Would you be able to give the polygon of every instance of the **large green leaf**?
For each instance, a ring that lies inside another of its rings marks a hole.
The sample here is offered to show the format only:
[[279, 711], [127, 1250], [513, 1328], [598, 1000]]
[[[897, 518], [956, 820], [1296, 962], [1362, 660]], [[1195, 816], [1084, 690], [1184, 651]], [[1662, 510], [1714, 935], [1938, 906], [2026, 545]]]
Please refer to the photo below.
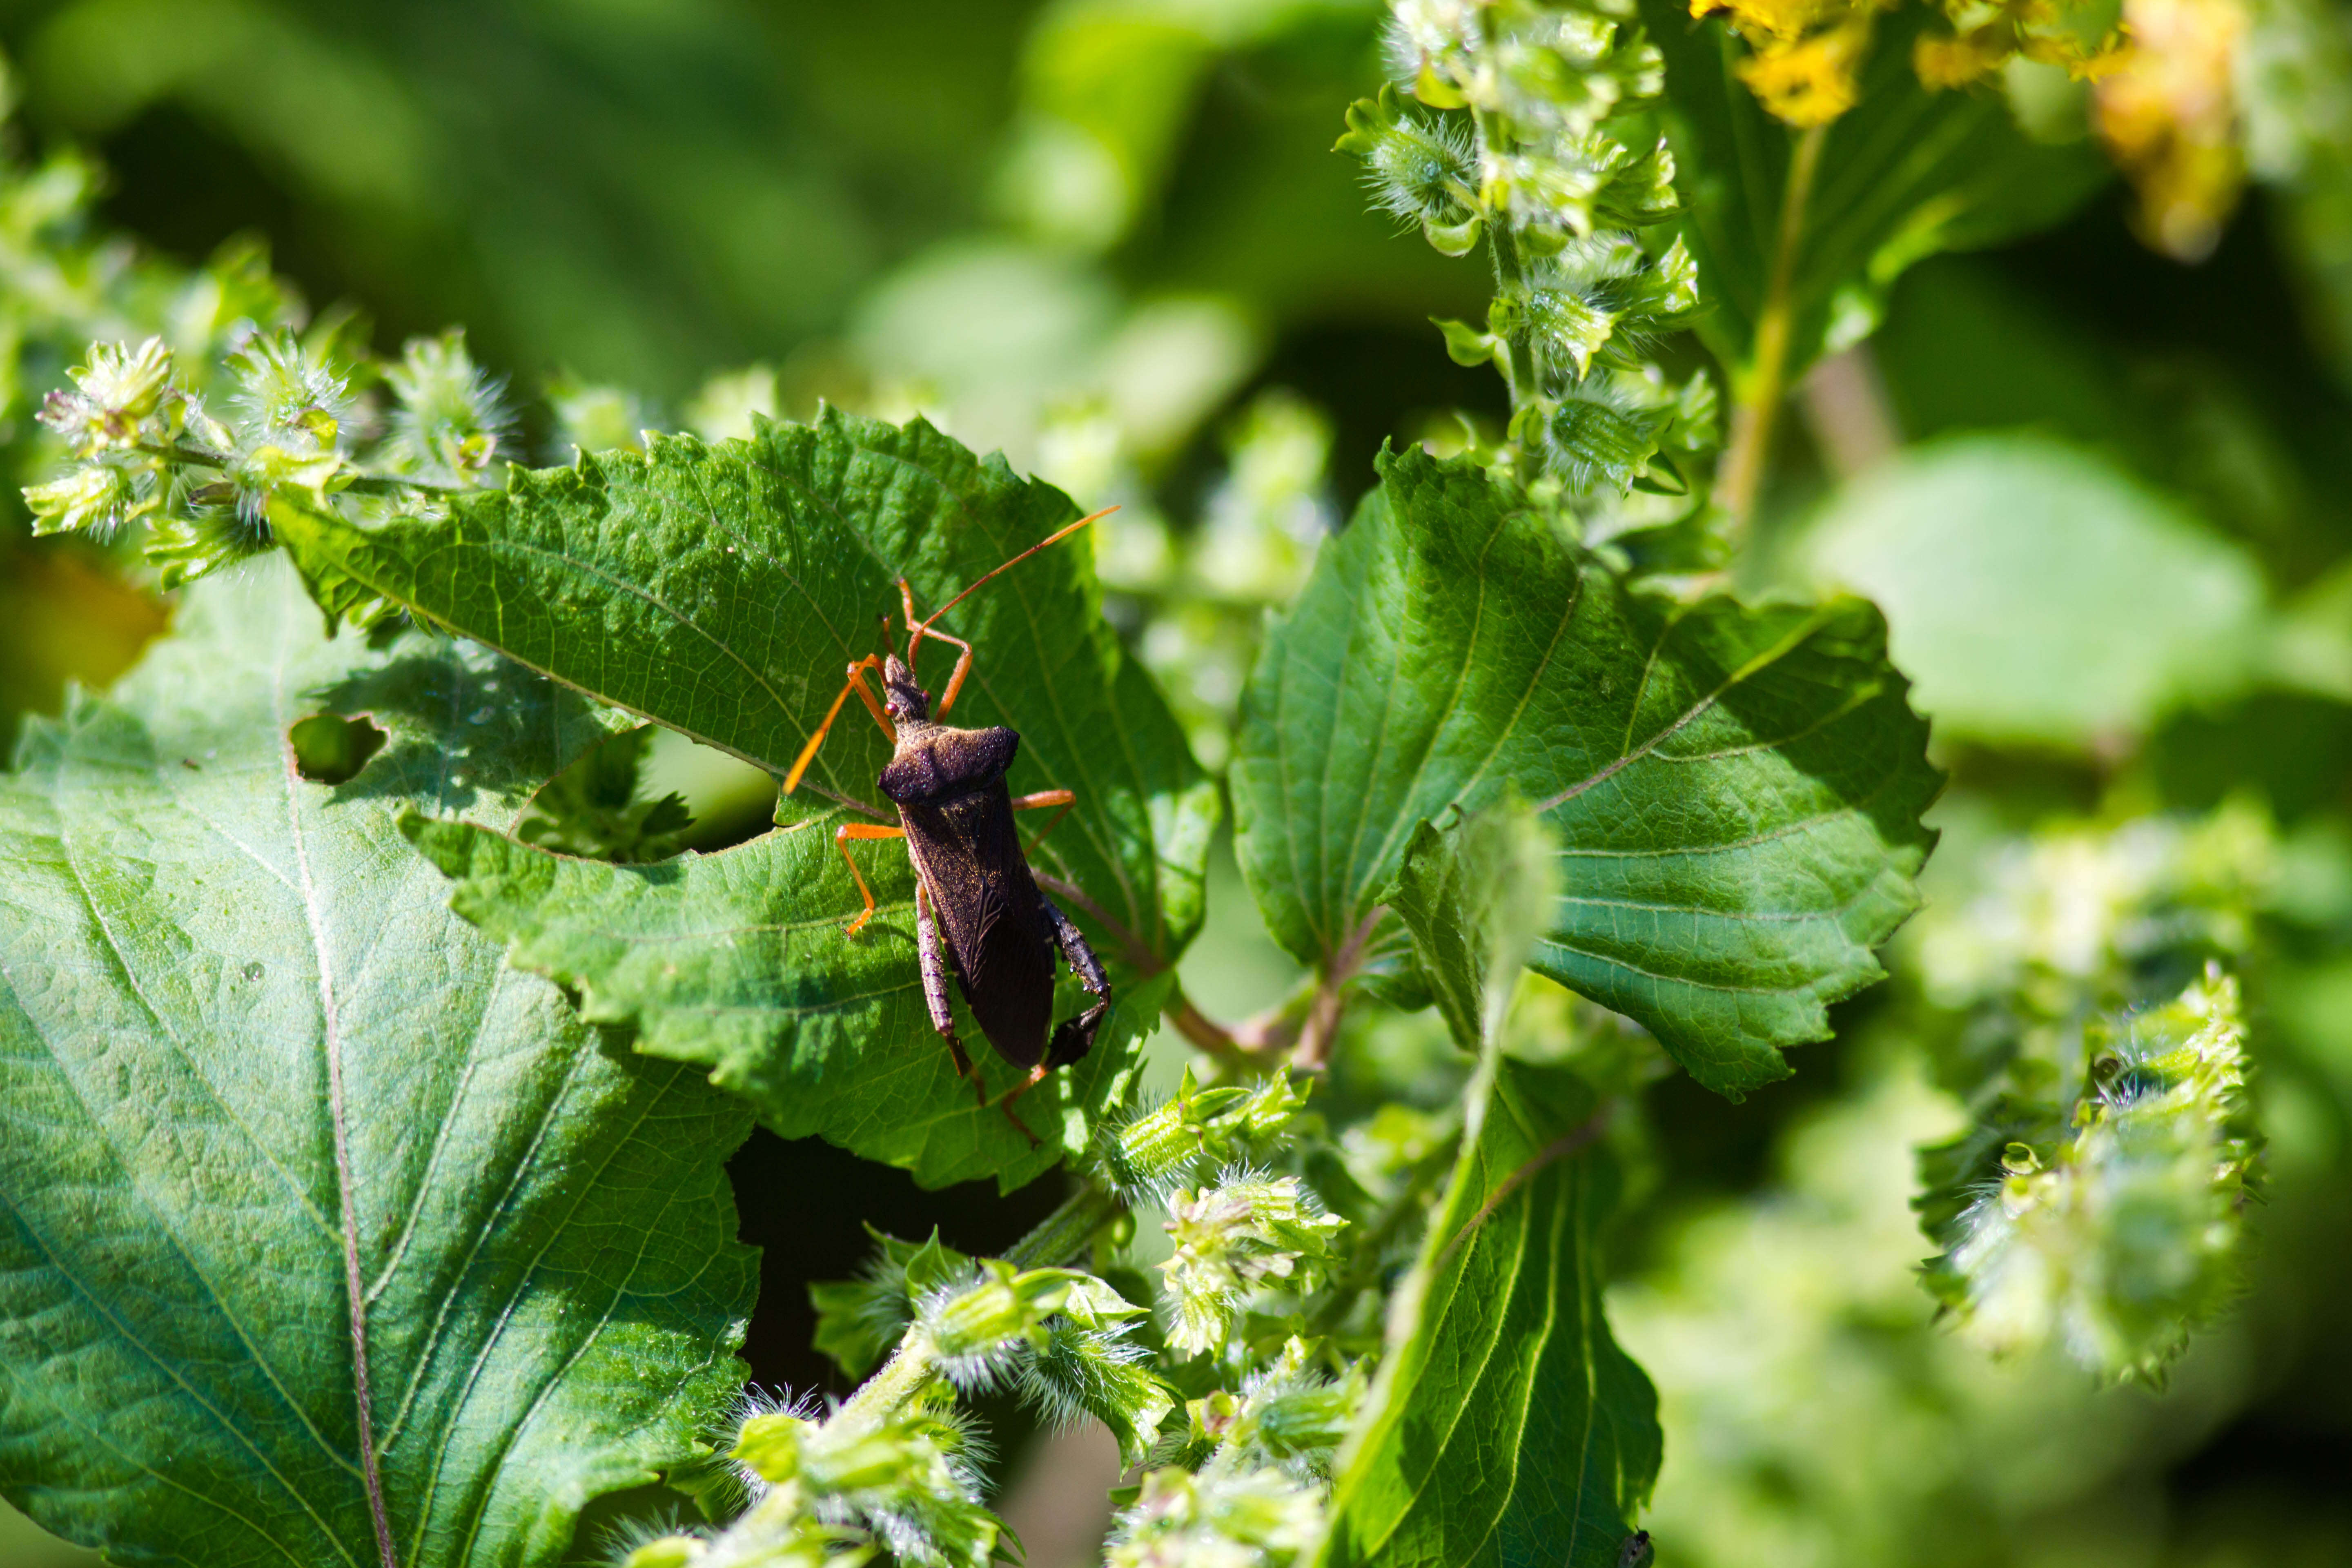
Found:
[[[1828, 127], [1810, 195], [1792, 277], [1790, 337], [1785, 373], [1793, 380], [1820, 354], [1859, 340], [1875, 328], [1893, 283], [1910, 264], [1940, 251], [1985, 247], [2059, 222], [2110, 175], [2089, 141], [2056, 146], [2030, 140], [2017, 126], [2000, 93], [1991, 89], [1932, 91], [1919, 85], [1912, 65], [1913, 42], [1922, 28], [1945, 26], [1927, 5], [1908, 5], [1879, 17], [1856, 106]], [[1734, 72], [1746, 49], [1720, 18], [1695, 24], [1684, 0], [1640, 0], [1645, 27], [1666, 58], [1667, 130], [1687, 214], [1678, 227], [1698, 267], [1708, 311], [1698, 330], [1727, 366], [1747, 367], [1775, 266], [1783, 201], [1799, 135], [1766, 113]]]
[[1580, 1568], [1622, 1568], [1636, 1511], [1654, 1481], [1663, 1444], [1649, 1380], [1612, 1341], [1603, 1317], [1595, 1232], [1614, 1197], [1614, 1167], [1591, 1146], [1600, 1128], [1591, 1093], [1570, 1071], [1517, 1064], [1491, 1050], [1473, 1092], [1472, 1123], [1449, 1187], [1391, 1317], [1388, 1353], [1339, 1463], [1322, 1568], [1458, 1568], [1540, 1563]]
[[[410, 520], [373, 531], [289, 510], [280, 530], [316, 578], [346, 578], [612, 702], [784, 773], [837, 692], [845, 663], [883, 646], [877, 616], [897, 610], [902, 574], [926, 612], [1078, 513], [1062, 492], [973, 455], [919, 420], [903, 429], [828, 412], [815, 427], [765, 424], [749, 442], [656, 438], [647, 454], [586, 458], [573, 469], [517, 474], [508, 491], [465, 501], [449, 521]], [[856, 940], [840, 930], [861, 905], [831, 839], [841, 819], [896, 820], [875, 784], [888, 743], [854, 701], [779, 818], [786, 829], [722, 854], [646, 869], [572, 863], [461, 832], [419, 829], [431, 855], [462, 882], [458, 910], [510, 941], [515, 960], [579, 988], [601, 1019], [638, 1024], [648, 1048], [709, 1067], [786, 1134], [817, 1133], [935, 1184], [993, 1173], [1013, 1181], [1043, 1168], [1028, 1140], [961, 1083], [920, 1004], [907, 858], [895, 845], [867, 846], [860, 858], [882, 910]], [[1077, 805], [1032, 858], [1110, 964], [1119, 992], [1179, 952], [1200, 921], [1202, 872], [1217, 801], [1161, 699], [1104, 622], [1084, 539], [1027, 561], [961, 605], [941, 624], [977, 650], [953, 721], [1014, 726], [1024, 739], [1010, 781], [1015, 793], [1069, 786]], [[1129, 1079], [1113, 1029], [1092, 1068], [1023, 1103], [1047, 1150], [1081, 1146], [1090, 1119]], [[938, 691], [950, 663], [944, 648], [922, 668]]]
[[1448, 1568], [1538, 1562], [1616, 1568], [1641, 1558], [1628, 1522], [1657, 1476], [1662, 1441], [1649, 1381], [1612, 1342], [1603, 1317], [1594, 1235], [1615, 1196], [1615, 1168], [1593, 1148], [1606, 1115], [1590, 1087], [1570, 1071], [1520, 1064], [1502, 1056], [1501, 1038], [1519, 971], [1554, 899], [1551, 844], [1541, 822], [1521, 802], [1508, 797], [1479, 812], [1417, 828], [1393, 895], [1432, 990], [1458, 1041], [1482, 1058], [1469, 1093], [1463, 1149], [1412, 1271], [1400, 1288], [1381, 1369], [1341, 1458], [1321, 1567]]
[[1874, 608], [1858, 599], [1751, 607], [1722, 595], [1678, 605], [1637, 596], [1465, 462], [1410, 452], [1382, 459], [1382, 479], [1344, 535], [1327, 546], [1299, 602], [1270, 635], [1249, 687], [1233, 778], [1241, 863], [1277, 941], [1334, 982], [1346, 982], [1384, 928], [1382, 900], [1419, 824], [1517, 792], [1560, 839], [1560, 896], [1532, 962], [1540, 972], [1645, 1025], [1701, 1082], [1734, 1097], [1789, 1071], [1777, 1047], [1826, 1037], [1826, 1005], [1880, 976], [1873, 952], [1916, 903], [1913, 881], [1933, 839], [1917, 818], [1939, 786]]
[[[446, 911], [446, 883], [402, 843], [395, 818], [411, 803], [498, 822], [599, 727], [578, 700], [492, 655], [411, 637], [385, 654], [325, 639], [291, 573], [274, 565], [242, 582], [205, 584], [118, 694], [29, 729], [0, 804], [0, 1490], [46, 1526], [128, 1563], [515, 1566], [555, 1562], [584, 1502], [683, 1457], [740, 1380], [733, 1357], [756, 1283], [720, 1166], [750, 1117], [690, 1070], [618, 1050], [581, 1024], [552, 985], [507, 970], [495, 946]], [[321, 709], [370, 710], [390, 741], [355, 778], [332, 787], [299, 773], [288, 727]], [[378, 1468], [390, 1550], [381, 1551], [366, 1479]]]
[[[876, 919], [856, 941], [843, 937], [844, 913], [863, 907], [821, 816], [810, 830], [773, 834], [723, 852], [628, 868], [550, 855], [471, 824], [410, 818], [409, 827], [426, 855], [458, 882], [452, 907], [507, 945], [511, 962], [577, 990], [585, 1017], [634, 1022], [639, 1049], [707, 1066], [714, 1082], [750, 1100], [782, 1136], [823, 1135], [868, 1158], [903, 1167], [931, 1186], [993, 1175], [1009, 1190], [1087, 1146], [1096, 1114], [1125, 1100], [1166, 984], [1125, 980], [1087, 1058], [1048, 1077], [1017, 1103], [1034, 1144], [999, 1111], [982, 1108], [929, 1023], [912, 959], [914, 879], [903, 851], [872, 857], [866, 874], [878, 901]], [[1024, 1076], [992, 1054], [967, 1017], [961, 1031], [995, 1097]], [[1084, 1005], [1084, 995], [1066, 979], [1063, 1012]]]

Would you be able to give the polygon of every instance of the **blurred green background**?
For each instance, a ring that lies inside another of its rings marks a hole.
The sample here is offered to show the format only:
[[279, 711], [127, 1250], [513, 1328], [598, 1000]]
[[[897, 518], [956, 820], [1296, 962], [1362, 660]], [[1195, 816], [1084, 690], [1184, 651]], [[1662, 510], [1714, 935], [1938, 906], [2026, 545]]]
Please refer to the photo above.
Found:
[[[897, 418], [916, 410], [1122, 514], [1097, 542], [1116, 618], [1217, 764], [1254, 636], [1360, 490], [1381, 442], [1418, 437], [1445, 409], [1499, 410], [1493, 377], [1452, 364], [1426, 318], [1483, 310], [1484, 279], [1367, 212], [1355, 165], [1328, 151], [1347, 103], [1376, 83], [1378, 5], [1360, 0], [875, 0], [860, 5], [630, 0], [312, 5], [242, 0], [0, 4], [17, 110], [0, 250], [17, 380], [0, 416], [0, 731], [121, 670], [169, 614], [115, 555], [79, 540], [31, 542], [15, 490], [43, 461], [28, 414], [79, 346], [28, 268], [41, 159], [79, 147], [106, 170], [85, 239], [122, 234], [172, 277], [253, 236], [314, 304], [355, 304], [383, 347], [454, 322], [511, 383], [528, 447], [559, 461], [601, 386], [615, 440], [643, 423], [730, 427], [708, 378], [746, 366], [772, 407], [804, 414], [819, 396]], [[1940, 1331], [1910, 1268], [1930, 1250], [1912, 1226], [1910, 1146], [1958, 1125], [1906, 1031], [1908, 980], [1864, 994], [1790, 1079], [1732, 1107], [1675, 1078], [1651, 1092], [1654, 1167], [1620, 1233], [1620, 1321], [1665, 1396], [1669, 1458], [1655, 1520], [1664, 1563], [2326, 1564], [2352, 1557], [2352, 370], [2326, 352], [2312, 267], [2274, 194], [2257, 186], [2204, 262], [2187, 267], [2142, 247], [2112, 186], [2053, 230], [1991, 253], [1933, 259], [1906, 275], [1872, 353], [1811, 387], [1783, 440], [1750, 574], [1853, 581], [1882, 601], [1955, 781], [1930, 892], [1958, 901], [2003, 840], [2056, 816], [2252, 805], [2304, 897], [2273, 900], [2249, 979], [2271, 1167], [2250, 1298], [2158, 1393], [2098, 1389], [2053, 1361], [2002, 1365]], [[858, 1220], [983, 1251], [1018, 1234], [1055, 1194], [929, 1194], [824, 1147], [758, 1138], [734, 1167], [747, 1235], [768, 1248], [762, 1310], [746, 1352], [762, 1381], [820, 1386], [803, 1284], [852, 1272], [866, 1249]], [[1235, 1018], [1278, 995], [1284, 972], [1225, 859], [1186, 985], [1205, 1012]], [[757, 826], [759, 785], [679, 755], [656, 759], [721, 835]], [[0, 1568], [78, 1561], [0, 1510]], [[1840, 387], [1867, 395], [1860, 433]]]

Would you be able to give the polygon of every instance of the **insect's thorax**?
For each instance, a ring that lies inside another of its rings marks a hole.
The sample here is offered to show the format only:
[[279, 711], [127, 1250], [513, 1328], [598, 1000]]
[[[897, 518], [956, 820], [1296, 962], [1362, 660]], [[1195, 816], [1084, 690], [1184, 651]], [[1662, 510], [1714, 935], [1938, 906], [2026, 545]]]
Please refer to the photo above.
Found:
[[999, 788], [1018, 750], [1018, 732], [1002, 726], [975, 731], [903, 717], [898, 721], [895, 755], [877, 781], [883, 795], [899, 804], [937, 802], [989, 789]]

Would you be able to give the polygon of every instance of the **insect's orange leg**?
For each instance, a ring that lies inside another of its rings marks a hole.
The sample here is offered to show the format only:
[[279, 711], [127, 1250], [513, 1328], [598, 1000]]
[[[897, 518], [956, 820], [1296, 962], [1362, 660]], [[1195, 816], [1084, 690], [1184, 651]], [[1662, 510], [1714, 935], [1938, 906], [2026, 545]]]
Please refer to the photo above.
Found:
[[795, 790], [829, 731], [852, 692], [857, 693], [884, 731], [895, 741], [895, 729], [871, 689], [865, 682], [865, 671], [880, 667], [880, 658], [870, 655], [847, 667], [847, 679], [822, 721], [804, 746], [786, 777], [782, 792], [788, 795]]
[[1018, 1118], [1013, 1110], [1013, 1103], [1023, 1095], [1040, 1082], [1052, 1068], [1049, 1063], [1042, 1062], [1031, 1069], [1029, 1076], [1021, 1083], [1009, 1090], [994, 1103], [1034, 1148], [1039, 1144], [1040, 1139]]
[[869, 921], [877, 910], [876, 900], [848, 847], [850, 841], [904, 838], [904, 828], [877, 824], [849, 823], [838, 827], [835, 836], [838, 850], [850, 869], [864, 901], [863, 910], [845, 929], [845, 935], [855, 937]]
[[925, 626], [925, 635], [955, 645], [961, 651], [938, 710], [938, 716], [943, 719], [954, 703], [973, 662], [973, 652], [969, 643]]
[[1019, 811], [1055, 806], [1060, 807], [1025, 848], [1024, 855], [1034, 855], [1045, 837], [1074, 805], [1075, 794], [1066, 788], [1038, 792], [1013, 798], [1011, 803], [1012, 809]]

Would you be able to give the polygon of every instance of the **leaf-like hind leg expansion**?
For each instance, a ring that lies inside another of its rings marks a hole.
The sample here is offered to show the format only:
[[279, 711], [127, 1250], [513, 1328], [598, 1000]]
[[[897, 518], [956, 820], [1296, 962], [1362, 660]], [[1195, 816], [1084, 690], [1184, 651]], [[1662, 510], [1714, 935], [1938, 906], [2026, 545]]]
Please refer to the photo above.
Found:
[[959, 1076], [971, 1082], [980, 1105], [987, 1104], [984, 1087], [955, 1033], [945, 965], [942, 961], [929, 889], [919, 882], [916, 898], [916, 931], [921, 983], [930, 1020], [950, 1050]]

